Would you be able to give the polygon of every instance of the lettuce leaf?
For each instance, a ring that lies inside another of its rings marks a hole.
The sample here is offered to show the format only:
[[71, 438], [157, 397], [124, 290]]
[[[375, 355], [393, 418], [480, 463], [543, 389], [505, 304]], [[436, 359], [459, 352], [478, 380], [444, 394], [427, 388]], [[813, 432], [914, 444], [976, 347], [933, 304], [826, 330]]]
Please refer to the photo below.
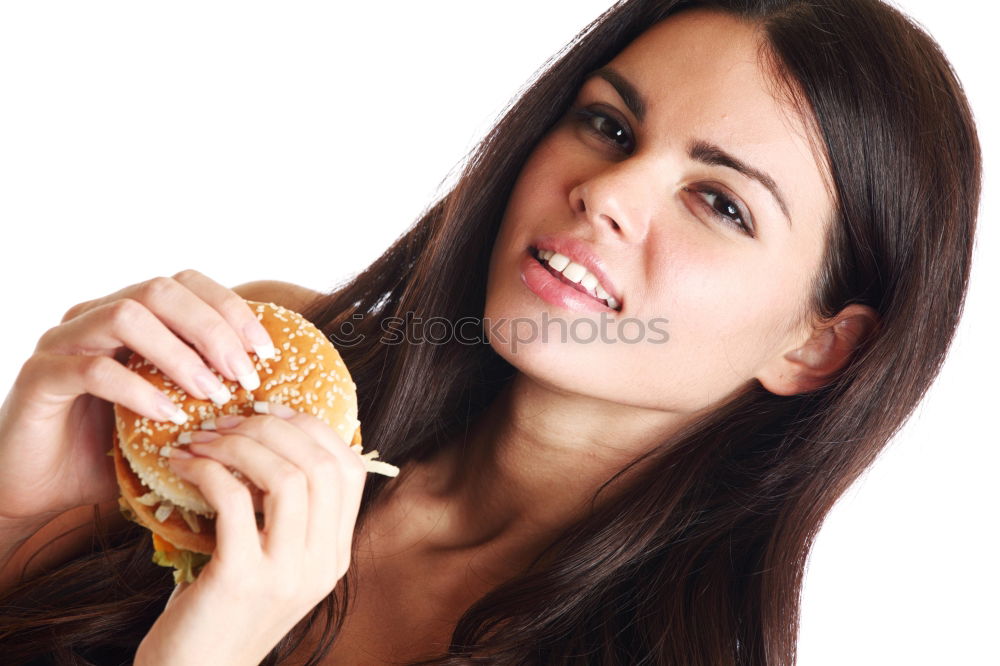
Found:
[[174, 579], [176, 584], [183, 582], [192, 583], [206, 563], [211, 559], [210, 555], [179, 549], [172, 552], [154, 551], [152, 559], [157, 565], [174, 568]]
[[[185, 582], [192, 583], [204, 566], [211, 559], [210, 555], [175, 548], [171, 545], [165, 546], [170, 548], [167, 552], [156, 547], [156, 535], [151, 533], [154, 538], [154, 549], [152, 561], [158, 565], [174, 569], [174, 577], [175, 583]], [[120, 512], [128, 519], [142, 526], [146, 527], [138, 518], [122, 496], [118, 498]]]

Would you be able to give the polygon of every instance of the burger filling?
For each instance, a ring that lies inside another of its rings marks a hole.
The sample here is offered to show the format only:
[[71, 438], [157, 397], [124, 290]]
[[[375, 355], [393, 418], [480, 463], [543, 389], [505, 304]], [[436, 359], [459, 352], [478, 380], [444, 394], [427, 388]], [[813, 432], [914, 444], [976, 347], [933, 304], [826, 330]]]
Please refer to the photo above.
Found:
[[[152, 536], [154, 551], [152, 559], [155, 564], [173, 569], [175, 584], [193, 582], [204, 566], [210, 559], [211, 555], [178, 548], [154, 532]], [[176, 508], [193, 532], [200, 532], [200, 527], [196, 513], [175, 505], [151, 490], [134, 500], [146, 506], [156, 506], [155, 518], [162, 523]], [[123, 497], [119, 497], [119, 506], [122, 513], [129, 520], [142, 524]]]
[[154, 491], [150, 491], [135, 499], [136, 501], [146, 506], [157, 507], [154, 514], [155, 518], [162, 523], [170, 516], [174, 509], [177, 509], [179, 513], [193, 533], [200, 533], [201, 529], [196, 513], [182, 507], [176, 505], [169, 500], [159, 495]]
[[210, 555], [177, 548], [155, 533], [152, 535], [154, 547], [153, 562], [161, 566], [174, 568], [174, 578], [176, 585], [183, 582], [192, 583], [202, 568], [210, 559]]

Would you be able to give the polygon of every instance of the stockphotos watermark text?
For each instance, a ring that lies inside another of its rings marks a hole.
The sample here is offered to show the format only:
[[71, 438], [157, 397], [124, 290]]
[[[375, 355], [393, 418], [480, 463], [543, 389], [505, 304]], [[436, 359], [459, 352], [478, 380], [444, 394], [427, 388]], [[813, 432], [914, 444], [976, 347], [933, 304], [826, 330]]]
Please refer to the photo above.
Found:
[[[454, 342], [467, 345], [486, 344], [491, 340], [505, 346], [509, 344], [515, 354], [519, 345], [541, 340], [543, 344], [552, 341], [585, 343], [662, 344], [669, 340], [669, 333], [659, 326], [669, 323], [667, 318], [655, 318], [645, 321], [633, 317], [617, 320], [602, 311], [599, 323], [591, 319], [581, 318], [568, 321], [559, 317], [550, 317], [548, 312], [542, 312], [541, 325], [533, 318], [496, 319], [473, 317], [464, 317], [454, 321], [444, 317], [432, 317], [424, 319], [409, 311], [405, 317], [387, 317], [380, 322], [382, 344], [448, 344]], [[335, 346], [350, 347], [360, 344], [367, 336], [355, 329], [355, 321], [361, 320], [367, 315], [356, 313], [328, 337]], [[508, 323], [512, 340], [507, 340], [504, 333]]]

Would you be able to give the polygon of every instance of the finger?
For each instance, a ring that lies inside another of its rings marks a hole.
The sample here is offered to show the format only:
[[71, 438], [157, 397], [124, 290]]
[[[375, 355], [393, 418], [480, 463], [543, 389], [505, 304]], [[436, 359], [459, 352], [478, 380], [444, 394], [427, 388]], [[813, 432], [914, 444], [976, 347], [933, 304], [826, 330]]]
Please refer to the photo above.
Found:
[[263, 555], [250, 492], [223, 464], [210, 458], [194, 456], [189, 458], [170, 458], [169, 463], [175, 474], [197, 488], [216, 512], [216, 549], [212, 556], [224, 561], [238, 563], [257, 560]]
[[[335, 483], [328, 481], [316, 484], [318, 489], [314, 501], [317, 517], [335, 510], [341, 518], [332, 543], [321, 544], [310, 542], [311, 547], [336, 547], [340, 544], [351, 544], [367, 474], [362, 457], [355, 451], [325, 422], [309, 414], [297, 412], [285, 420], [311, 435], [312, 439], [323, 446], [324, 450], [333, 458], [338, 477]], [[323, 524], [312, 522], [309, 531], [310, 539], [323, 539], [330, 534]], [[323, 467], [317, 466], [317, 471], [321, 471]]]
[[244, 344], [244, 349], [249, 352], [253, 351], [260, 359], [270, 359], [275, 357], [275, 349], [270, 336], [247, 301], [234, 291], [200, 273], [192, 269], [188, 269], [174, 275], [174, 279], [186, 286], [203, 300], [218, 311], [221, 315], [239, 335]]
[[[227, 416], [215, 421], [220, 431], [245, 435], [266, 446], [304, 472], [307, 481], [309, 506], [305, 536], [307, 547], [325, 549], [336, 548], [341, 544], [350, 543], [365, 480], [365, 469], [359, 456], [344, 445], [326, 423], [295, 411], [287, 420], [264, 415], [247, 418]], [[306, 430], [317, 430], [317, 425], [322, 437], [331, 439], [332, 448], [340, 448], [343, 459], [315, 440]]]
[[[367, 473], [362, 464], [361, 472], [353, 472], [345, 477], [342, 488], [340, 500], [342, 504], [341, 513], [341, 519], [336, 537], [336, 543], [348, 545], [353, 541], [355, 528], [360, 509], [364, 486], [367, 480]], [[349, 558], [350, 548], [345, 551]]]
[[342, 436], [324, 421], [310, 414], [300, 411], [279, 403], [255, 402], [254, 407], [255, 412], [266, 413], [279, 417], [284, 421], [301, 429], [326, 450], [337, 457], [341, 462], [349, 467], [355, 467], [360, 470], [364, 468], [359, 456], [351, 449]]
[[280, 558], [290, 551], [304, 549], [308, 520], [313, 511], [310, 505], [310, 490], [306, 471], [277, 453], [260, 441], [236, 432], [222, 432], [220, 437], [208, 443], [193, 442], [189, 447], [190, 452], [199, 456], [206, 456], [238, 471], [245, 476], [264, 493], [263, 499], [264, 519], [263, 550]]
[[[181, 338], [191, 343], [195, 349], [226, 377], [231, 380], [238, 381], [248, 390], [253, 390], [259, 386], [259, 379], [242, 338], [242, 332], [238, 333], [222, 314], [187, 286], [174, 278], [158, 277], [127, 287], [112, 294], [85, 304], [86, 312], [124, 300], [135, 300], [143, 305]], [[256, 318], [244, 302], [244, 314], [248, 319], [243, 325]], [[76, 314], [70, 322], [82, 315]], [[239, 300], [234, 291], [232, 297]]]
[[184, 411], [166, 395], [149, 382], [111, 358], [104, 356], [64, 356], [41, 353], [36, 353], [25, 363], [19, 376], [19, 382], [23, 379], [25, 390], [34, 397], [32, 403], [36, 406], [42, 406], [48, 403], [57, 408], [62, 408], [77, 397], [88, 393], [113, 403], [118, 403], [135, 412], [157, 421], [171, 421], [179, 425], [184, 423], [188, 418]]
[[[298, 440], [293, 437], [281, 437], [263, 432], [270, 422], [253, 416], [238, 428], [261, 441], [279, 443], [281, 453], [309, 471], [313, 507], [307, 533], [307, 541], [311, 547], [328, 547], [330, 543], [318, 543], [333, 534], [335, 544], [349, 544], [352, 539], [367, 473], [363, 461], [327, 423], [313, 416], [278, 403], [266, 403], [267, 411], [282, 418], [270, 426], [273, 430], [283, 421], [287, 424], [299, 428], [309, 436], [308, 440], [319, 446], [326, 455], [317, 452], [315, 448], [298, 451], [292, 449], [290, 445]], [[339, 516], [337, 532], [331, 533], [329, 521], [323, 517], [334, 513]], [[262, 405], [255, 405], [255, 410], [261, 410]]]
[[231, 399], [231, 394], [198, 354], [178, 337], [144, 305], [135, 300], [125, 299], [98, 307], [46, 332], [40, 339], [36, 349], [52, 354], [80, 355], [90, 353], [110, 356], [113, 350], [124, 348], [131, 349], [147, 359], [190, 394], [201, 400], [211, 399], [221, 406]]

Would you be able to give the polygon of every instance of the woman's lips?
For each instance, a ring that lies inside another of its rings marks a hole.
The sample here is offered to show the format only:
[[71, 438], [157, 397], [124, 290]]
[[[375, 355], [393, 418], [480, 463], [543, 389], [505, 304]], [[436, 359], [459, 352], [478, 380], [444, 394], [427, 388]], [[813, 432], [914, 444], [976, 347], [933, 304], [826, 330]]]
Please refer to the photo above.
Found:
[[604, 302], [587, 293], [581, 285], [572, 282], [550, 267], [541, 263], [530, 250], [523, 255], [520, 267], [522, 281], [537, 295], [548, 303], [570, 310], [582, 312], [608, 312], [617, 313], [617, 311], [607, 306]]

